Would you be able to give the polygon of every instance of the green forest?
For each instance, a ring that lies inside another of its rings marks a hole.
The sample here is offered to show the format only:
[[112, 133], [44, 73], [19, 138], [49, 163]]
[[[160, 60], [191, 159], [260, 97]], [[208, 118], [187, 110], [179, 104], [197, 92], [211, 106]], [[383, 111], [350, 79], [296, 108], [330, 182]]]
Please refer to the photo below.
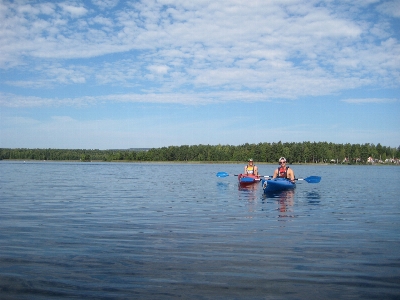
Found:
[[51, 160], [74, 161], [130, 161], [145, 162], [153, 161], [182, 162], [188, 161], [193, 162], [243, 162], [252, 157], [256, 162], [276, 163], [281, 156], [285, 156], [289, 163], [336, 163], [357, 164], [380, 163], [392, 163], [399, 164], [400, 148], [387, 147], [380, 144], [338, 144], [325, 142], [277, 143], [266, 143], [235, 145], [187, 145], [145, 149], [109, 150], [65, 149], [50, 149], [0, 148], [0, 159], [27, 160]]

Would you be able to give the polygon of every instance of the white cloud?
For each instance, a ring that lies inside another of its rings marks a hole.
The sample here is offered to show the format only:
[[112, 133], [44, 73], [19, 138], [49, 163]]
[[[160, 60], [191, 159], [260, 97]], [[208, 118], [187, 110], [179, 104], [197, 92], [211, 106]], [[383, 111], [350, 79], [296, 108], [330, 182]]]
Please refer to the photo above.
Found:
[[[0, 19], [6, 20], [0, 27], [0, 68], [11, 69], [24, 65], [27, 71], [22, 78], [4, 80], [7, 85], [24, 87], [53, 87], [57, 84], [65, 85], [84, 84], [92, 80], [99, 85], [119, 86], [144, 91], [175, 93], [179, 88], [184, 96], [187, 90], [208, 89], [215, 91], [256, 89], [269, 97], [287, 97], [292, 99], [306, 95], [323, 95], [375, 84], [395, 87], [399, 84], [400, 48], [398, 40], [392, 38], [387, 24], [376, 23], [374, 19], [354, 17], [354, 10], [367, 9], [374, 1], [367, 2], [320, 3], [297, 0], [279, 1], [150, 1], [123, 3], [117, 6], [118, 1], [94, 1], [92, 7], [86, 2], [45, 3], [26, 5], [15, 3], [0, 4]], [[95, 11], [97, 7], [114, 9], [106, 11]], [[395, 2], [379, 6], [381, 11]], [[81, 60], [71, 63], [70, 59]], [[347, 14], [338, 13], [349, 10]], [[98, 57], [94, 63], [92, 57]]]
[[134, 79], [140, 78], [140, 71], [141, 65], [135, 62], [130, 59], [123, 59], [125, 60], [120, 60], [114, 63], [106, 63], [98, 68], [94, 70], [96, 79], [99, 85], [104, 85], [109, 84], [123, 86], [136, 86], [139, 84]]
[[392, 1], [386, 1], [378, 6], [377, 8], [378, 10], [379, 11], [385, 14], [393, 17], [400, 18], [400, 3], [398, 0], [394, 0]]
[[113, 20], [109, 18], [107, 18], [100, 16], [96, 16], [90, 21], [95, 24], [99, 24], [110, 28], [109, 29], [110, 31], [112, 26], [113, 28]]
[[64, 12], [75, 18], [84, 16], [88, 11], [85, 7], [81, 6], [76, 6], [70, 5], [66, 3], [59, 3], [61, 4], [57, 4], [62, 8], [63, 12]]
[[165, 65], [151, 65], [147, 67], [150, 72], [157, 75], [163, 75], [168, 73], [168, 71], [169, 67]]
[[155, 103], [172, 104], [195, 105], [200, 105], [214, 103], [221, 103], [233, 101], [240, 102], [249, 102], [270, 101], [270, 96], [264, 93], [250, 92], [226, 91], [224, 92], [190, 93], [152, 93], [150, 92], [142, 94], [137, 93], [121, 94], [113, 94], [98, 96], [89, 96], [70, 98], [49, 98], [33, 96], [23, 96], [7, 93], [0, 93], [0, 107], [20, 108], [27, 107], [57, 107], [68, 106], [73, 107], [92, 106], [101, 103]]
[[394, 103], [400, 101], [397, 99], [379, 98], [362, 98], [358, 99], [344, 99], [340, 101], [345, 102], [351, 104], [379, 104]]
[[119, 0], [92, 0], [92, 3], [97, 6], [101, 9], [103, 10], [112, 8], [116, 6], [118, 4]]
[[[82, 66], [74, 66], [72, 65], [66, 68], [63, 67], [59, 64], [44, 64], [40, 66], [36, 66], [35, 72], [41, 74], [41, 76], [31, 80], [7, 80], [3, 82], [10, 86], [14, 86], [26, 88], [39, 89], [48, 88], [52, 88], [58, 85], [80, 84], [84, 84], [87, 80], [94, 72], [91, 68]], [[28, 70], [25, 72], [29, 72]]]
[[38, 7], [40, 11], [40, 13], [47, 15], [51, 15], [55, 13], [55, 4], [51, 3], [41, 3], [43, 4], [39, 4]]

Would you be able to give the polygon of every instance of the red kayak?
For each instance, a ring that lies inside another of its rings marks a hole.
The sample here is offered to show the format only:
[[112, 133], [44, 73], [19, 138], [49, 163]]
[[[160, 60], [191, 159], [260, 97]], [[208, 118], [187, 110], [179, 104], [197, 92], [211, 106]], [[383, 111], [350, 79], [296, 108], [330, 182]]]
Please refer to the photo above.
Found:
[[242, 185], [247, 185], [260, 182], [260, 176], [253, 175], [249, 174], [248, 175], [244, 174], [239, 174], [238, 176], [239, 184]]

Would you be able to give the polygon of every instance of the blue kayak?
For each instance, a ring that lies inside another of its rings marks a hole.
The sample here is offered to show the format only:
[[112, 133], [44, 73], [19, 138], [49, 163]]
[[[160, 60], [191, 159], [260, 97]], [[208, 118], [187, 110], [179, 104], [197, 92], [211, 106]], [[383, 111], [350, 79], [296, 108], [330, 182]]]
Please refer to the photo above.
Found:
[[265, 180], [263, 178], [262, 183], [262, 184], [264, 192], [279, 191], [281, 191], [293, 189], [296, 187], [296, 184], [284, 178], [277, 178], [273, 179]]

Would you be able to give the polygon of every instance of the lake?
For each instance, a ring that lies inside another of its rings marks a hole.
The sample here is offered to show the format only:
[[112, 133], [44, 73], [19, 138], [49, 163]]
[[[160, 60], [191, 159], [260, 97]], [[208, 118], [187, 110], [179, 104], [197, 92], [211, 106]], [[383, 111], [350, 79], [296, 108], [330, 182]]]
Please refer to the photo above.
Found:
[[[260, 184], [241, 190], [234, 175], [219, 179], [215, 174], [220, 171], [237, 174], [243, 171], [244, 165], [232, 164], [97, 163], [0, 161], [0, 299], [7, 299], [229, 299], [400, 299], [400, 166], [376, 166], [292, 165], [296, 177], [321, 176], [322, 180], [317, 184], [299, 182], [295, 191], [264, 195]], [[260, 164], [259, 171], [261, 175], [271, 175], [277, 166]]]

